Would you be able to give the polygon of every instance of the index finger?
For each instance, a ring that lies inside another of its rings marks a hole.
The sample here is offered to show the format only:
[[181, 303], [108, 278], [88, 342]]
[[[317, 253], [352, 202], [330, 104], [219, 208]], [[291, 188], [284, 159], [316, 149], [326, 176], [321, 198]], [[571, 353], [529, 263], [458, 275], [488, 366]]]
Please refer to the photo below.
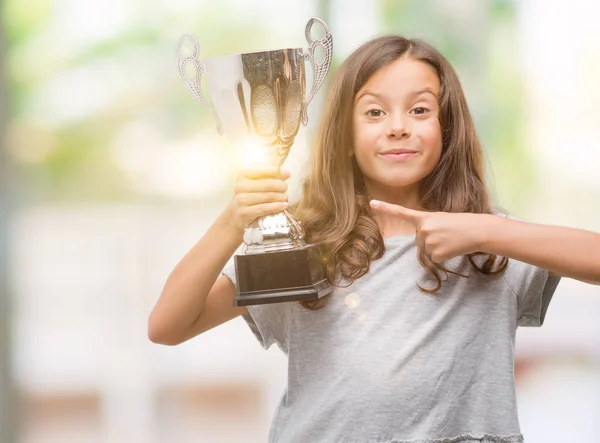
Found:
[[415, 210], [398, 205], [388, 203], [376, 200], [370, 200], [370, 206], [378, 211], [388, 213], [399, 217], [415, 225], [419, 224], [423, 218], [424, 212]]

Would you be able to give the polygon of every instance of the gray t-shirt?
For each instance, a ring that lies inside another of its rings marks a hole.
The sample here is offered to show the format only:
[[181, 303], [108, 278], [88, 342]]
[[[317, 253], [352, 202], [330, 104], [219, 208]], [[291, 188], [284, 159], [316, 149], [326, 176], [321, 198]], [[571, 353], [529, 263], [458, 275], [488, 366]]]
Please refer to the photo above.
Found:
[[[288, 385], [273, 420], [269, 441], [280, 443], [442, 443], [523, 442], [518, 419], [513, 367], [516, 326], [541, 326], [549, 303], [559, 281], [545, 270], [512, 259], [502, 276], [484, 276], [475, 271], [463, 256], [444, 263], [447, 267], [471, 276], [466, 278], [450, 275], [436, 295], [424, 294], [416, 285], [432, 287], [429, 275], [418, 262], [414, 236], [386, 238], [384, 257], [372, 262], [370, 271], [347, 288], [336, 288], [323, 309], [316, 311], [306, 310], [295, 302], [250, 306], [244, 318], [264, 348], [276, 343], [288, 357]], [[231, 260], [222, 272], [235, 283], [234, 265]]]

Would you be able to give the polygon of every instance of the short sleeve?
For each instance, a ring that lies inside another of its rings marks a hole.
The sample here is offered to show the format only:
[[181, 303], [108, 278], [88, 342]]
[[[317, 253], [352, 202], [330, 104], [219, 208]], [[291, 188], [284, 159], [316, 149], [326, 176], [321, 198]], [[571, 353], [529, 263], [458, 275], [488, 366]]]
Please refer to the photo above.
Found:
[[509, 259], [508, 265], [504, 275], [505, 280], [517, 297], [518, 308], [517, 315], [517, 326], [522, 326], [539, 327], [543, 325], [546, 313], [551, 300], [560, 280], [560, 277], [551, 275], [549, 271], [529, 264], [512, 259]]
[[[287, 353], [288, 333], [295, 302], [254, 305], [247, 306], [248, 312], [242, 315], [242, 316], [261, 345], [264, 349], [268, 349], [272, 344], [276, 343], [283, 352]], [[222, 274], [228, 277], [235, 286], [236, 282], [235, 268], [234, 259], [232, 258], [223, 269]]]

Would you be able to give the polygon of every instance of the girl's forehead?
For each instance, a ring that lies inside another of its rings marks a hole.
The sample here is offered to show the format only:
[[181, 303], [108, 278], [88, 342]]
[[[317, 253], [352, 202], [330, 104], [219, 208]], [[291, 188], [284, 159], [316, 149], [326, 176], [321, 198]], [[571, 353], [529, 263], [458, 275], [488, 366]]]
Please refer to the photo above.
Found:
[[399, 92], [410, 93], [429, 89], [437, 95], [440, 88], [440, 80], [434, 68], [430, 65], [424, 62], [408, 58], [401, 58], [380, 69], [372, 75], [361, 89], [376, 90], [383, 93], [395, 91]]

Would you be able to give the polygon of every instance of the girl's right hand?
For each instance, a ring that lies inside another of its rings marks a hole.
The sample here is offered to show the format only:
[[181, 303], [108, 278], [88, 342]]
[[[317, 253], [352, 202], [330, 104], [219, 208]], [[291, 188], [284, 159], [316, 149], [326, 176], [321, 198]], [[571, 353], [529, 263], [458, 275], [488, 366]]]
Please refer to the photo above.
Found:
[[289, 171], [283, 171], [272, 165], [244, 170], [238, 176], [234, 190], [234, 197], [230, 207], [232, 215], [231, 221], [236, 230], [243, 233], [245, 227], [258, 218], [267, 215], [283, 211], [288, 206], [287, 187], [286, 181], [290, 176]]

